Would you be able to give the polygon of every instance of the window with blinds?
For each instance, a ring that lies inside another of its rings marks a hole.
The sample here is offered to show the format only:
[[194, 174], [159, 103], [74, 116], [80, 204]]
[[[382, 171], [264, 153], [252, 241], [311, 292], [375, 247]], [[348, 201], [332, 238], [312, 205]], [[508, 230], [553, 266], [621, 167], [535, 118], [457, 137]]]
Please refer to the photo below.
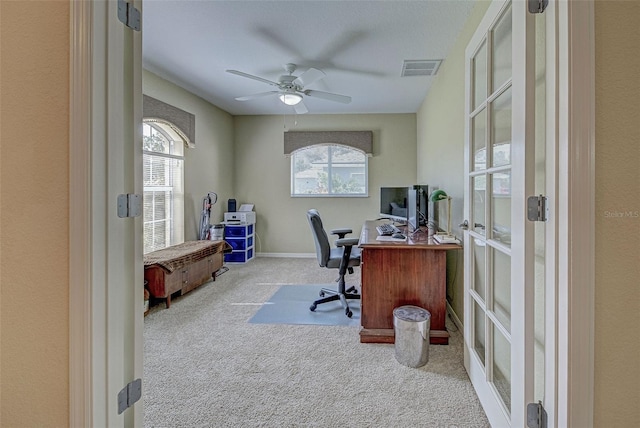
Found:
[[291, 196], [337, 197], [360, 197], [368, 195], [368, 159], [364, 152], [350, 147], [330, 144], [320, 144], [296, 150], [291, 156]]
[[184, 223], [183, 219], [184, 205], [184, 141], [172, 130], [170, 126], [159, 122], [144, 122], [143, 127], [143, 227], [144, 254], [164, 248], [184, 241]]

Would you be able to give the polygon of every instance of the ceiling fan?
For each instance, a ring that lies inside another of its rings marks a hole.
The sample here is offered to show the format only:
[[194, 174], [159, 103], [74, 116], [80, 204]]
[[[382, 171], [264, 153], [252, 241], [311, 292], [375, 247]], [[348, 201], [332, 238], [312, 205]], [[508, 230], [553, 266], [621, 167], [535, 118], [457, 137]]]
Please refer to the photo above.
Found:
[[314, 68], [310, 68], [299, 76], [294, 76], [293, 73], [297, 68], [296, 64], [288, 63], [283, 66], [288, 75], [281, 75], [277, 82], [272, 81], [256, 76], [235, 70], [225, 70], [229, 73], [259, 81], [276, 87], [279, 89], [270, 91], [234, 98], [239, 101], [245, 101], [277, 94], [280, 100], [285, 104], [294, 107], [297, 114], [303, 114], [309, 111], [302, 101], [304, 96], [320, 98], [326, 100], [347, 104], [351, 102], [351, 97], [343, 95], [309, 89], [304, 88], [321, 79], [325, 76], [324, 72]]

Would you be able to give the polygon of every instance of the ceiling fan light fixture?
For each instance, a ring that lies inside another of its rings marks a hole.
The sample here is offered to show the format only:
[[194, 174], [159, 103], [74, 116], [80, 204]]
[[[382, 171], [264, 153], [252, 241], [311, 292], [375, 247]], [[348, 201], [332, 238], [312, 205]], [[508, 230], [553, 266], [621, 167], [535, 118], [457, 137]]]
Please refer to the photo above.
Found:
[[294, 93], [288, 93], [284, 92], [286, 93], [280, 93], [279, 95], [279, 99], [285, 104], [290, 106], [294, 106], [302, 101], [302, 96], [298, 94]]

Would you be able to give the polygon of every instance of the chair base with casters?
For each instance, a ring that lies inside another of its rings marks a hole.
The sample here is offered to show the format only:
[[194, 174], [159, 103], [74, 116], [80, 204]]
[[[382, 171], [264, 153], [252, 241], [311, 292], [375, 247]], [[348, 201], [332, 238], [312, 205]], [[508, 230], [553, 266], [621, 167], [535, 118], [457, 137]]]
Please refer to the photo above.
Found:
[[352, 233], [351, 229], [335, 229], [330, 232], [338, 236], [336, 243], [336, 248], [332, 249], [330, 246], [327, 235], [323, 228], [321, 219], [317, 210], [313, 209], [308, 211], [307, 216], [314, 236], [319, 265], [323, 267], [339, 269], [338, 286], [336, 290], [326, 288], [322, 288], [320, 292], [320, 299], [315, 300], [309, 308], [311, 311], [315, 311], [318, 305], [333, 301], [340, 301], [347, 317], [351, 318], [353, 314], [348, 304], [347, 300], [352, 300], [361, 298], [354, 286], [346, 288], [345, 279], [346, 272], [353, 274], [353, 267], [360, 265], [360, 252], [358, 248], [353, 248], [358, 242], [358, 238], [345, 238], [345, 235]]

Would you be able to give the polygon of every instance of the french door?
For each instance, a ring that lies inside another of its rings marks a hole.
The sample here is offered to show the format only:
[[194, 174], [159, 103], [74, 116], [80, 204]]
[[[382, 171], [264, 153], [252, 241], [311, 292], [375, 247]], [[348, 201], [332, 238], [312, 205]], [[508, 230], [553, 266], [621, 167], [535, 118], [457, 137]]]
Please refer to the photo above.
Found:
[[536, 377], [534, 359], [535, 315], [535, 224], [527, 219], [527, 196], [534, 194], [536, 181], [535, 170], [535, 80], [535, 17], [527, 12], [527, 2], [498, 0], [491, 4], [466, 49], [465, 198], [465, 218], [469, 221], [465, 236], [465, 365], [491, 424], [495, 427], [527, 427], [526, 404], [534, 401], [534, 381]]

